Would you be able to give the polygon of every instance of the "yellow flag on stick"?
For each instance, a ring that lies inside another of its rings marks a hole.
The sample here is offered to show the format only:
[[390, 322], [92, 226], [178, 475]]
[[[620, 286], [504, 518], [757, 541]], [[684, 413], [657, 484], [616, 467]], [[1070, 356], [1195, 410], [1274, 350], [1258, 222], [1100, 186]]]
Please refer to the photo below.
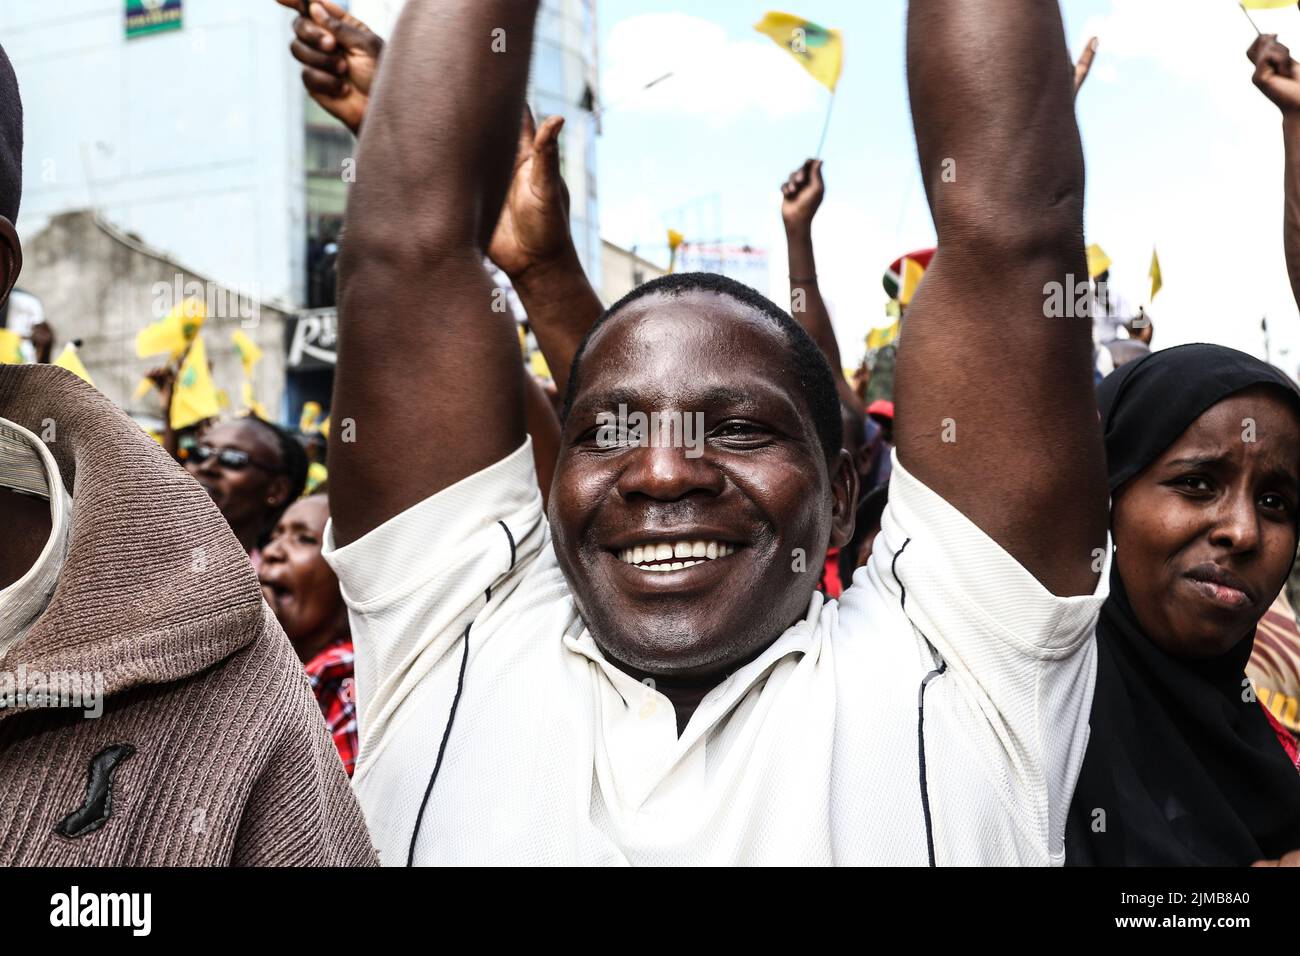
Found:
[[1156, 294], [1161, 290], [1163, 283], [1161, 268], [1156, 250], [1153, 248], [1152, 259], [1149, 274], [1151, 281], [1151, 286], [1150, 301], [1154, 301]]
[[768, 13], [754, 28], [785, 49], [819, 82], [834, 92], [841, 74], [843, 62], [843, 40], [840, 30], [828, 29], [792, 14], [772, 11]]
[[684, 242], [684, 235], [676, 230], [668, 229], [667, 233], [668, 237], [668, 243], [670, 250], [670, 261], [667, 272], [671, 274], [675, 271], [676, 262], [678, 250]]
[[137, 334], [136, 341], [137, 357], [142, 358], [168, 353], [173, 361], [179, 358], [189, 343], [194, 339], [206, 318], [206, 308], [198, 299], [188, 298], [175, 306], [160, 320], [151, 324]]
[[79, 356], [77, 348], [73, 343], [69, 342], [56, 360], [53, 365], [66, 369], [90, 385], [95, 385]]
[[1278, 9], [1296, 6], [1296, 0], [1241, 0], [1241, 5], [1246, 8], [1259, 10], [1268, 9]]
[[0, 364], [22, 364], [26, 361], [21, 350], [22, 338], [13, 330], [5, 328], [0, 328]]
[[547, 363], [542, 353], [539, 350], [531, 355], [529, 361], [529, 367], [532, 374], [540, 378], [549, 379], [552, 377]]
[[323, 411], [321, 405], [314, 401], [306, 401], [303, 406], [300, 417], [299, 430], [304, 434], [311, 434], [319, 432], [321, 428], [321, 418]]
[[236, 329], [232, 335], [232, 341], [240, 357], [246, 377], [252, 377], [254, 366], [263, 358], [263, 352], [242, 329]]
[[264, 420], [269, 421], [270, 417], [265, 406], [256, 400], [251, 382], [246, 380], [242, 383], [241, 390], [242, 403], [246, 412], [251, 413]]
[[177, 374], [170, 417], [172, 429], [182, 429], [218, 415], [220, 408], [215, 387], [209, 370], [205, 347], [201, 335], [196, 335]]
[[1106, 254], [1099, 245], [1093, 244], [1087, 247], [1087, 258], [1088, 270], [1090, 278], [1095, 279], [1100, 275], [1108, 271], [1112, 264], [1112, 260]]
[[304, 497], [314, 494], [321, 485], [328, 481], [328, 472], [326, 466], [319, 462], [310, 462], [308, 468], [307, 479], [305, 488], [303, 494]]
[[867, 336], [866, 346], [870, 350], [882, 348], [894, 342], [898, 335], [900, 328], [900, 322], [896, 321], [891, 325], [884, 328], [872, 329]]

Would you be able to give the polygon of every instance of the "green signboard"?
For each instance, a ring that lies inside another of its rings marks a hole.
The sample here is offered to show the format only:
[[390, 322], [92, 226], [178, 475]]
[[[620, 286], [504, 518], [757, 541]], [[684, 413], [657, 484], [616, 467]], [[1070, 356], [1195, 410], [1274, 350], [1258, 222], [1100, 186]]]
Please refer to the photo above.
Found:
[[182, 0], [126, 0], [125, 26], [127, 39], [178, 29], [182, 27]]

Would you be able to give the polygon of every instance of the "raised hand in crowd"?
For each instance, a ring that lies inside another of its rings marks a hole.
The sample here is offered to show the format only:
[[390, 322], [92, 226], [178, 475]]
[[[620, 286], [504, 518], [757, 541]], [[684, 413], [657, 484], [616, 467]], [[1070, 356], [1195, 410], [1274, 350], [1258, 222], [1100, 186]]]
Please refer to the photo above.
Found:
[[808, 332], [826, 357], [834, 375], [840, 399], [861, 415], [862, 406], [844, 375], [840, 352], [828, 311], [819, 288], [812, 238], [812, 223], [825, 195], [821, 159], [808, 159], [788, 177], [781, 187], [782, 199], [781, 212], [786, 232], [791, 294], [791, 314]]
[[1100, 42], [1096, 36], [1089, 40], [1074, 67], [1073, 78], [1073, 87], [1076, 98], [1090, 72]]
[[[330, 438], [331, 502], [336, 541], [343, 546], [430, 495], [506, 457], [524, 441], [524, 374], [512, 317], [492, 307], [497, 296], [483, 261], [515, 170], [515, 151], [537, 2], [491, 3], [457, 0], [431, 10], [417, 4], [404, 10], [375, 86], [376, 136], [363, 127], [358, 153], [359, 176], [349, 195], [346, 236], [339, 265], [339, 352]], [[507, 36], [506, 49], [494, 52], [490, 43], [456, 43], [444, 31], [455, 23], [458, 36]], [[342, 440], [349, 420], [356, 427], [355, 441]], [[385, 171], [383, 175], [364, 176], [366, 167]]]
[[559, 139], [565, 118], [559, 115], [547, 117], [538, 128], [530, 110], [524, 108], [513, 174], [499, 220], [487, 250], [489, 258], [507, 275], [520, 298], [560, 394], [566, 390], [571, 363], [584, 336], [604, 310], [584, 272], [570, 231], [568, 190], [560, 171]]
[[[298, 16], [294, 22], [295, 38], [290, 47], [292, 54], [303, 66], [303, 82], [315, 101], [346, 125], [354, 134], [359, 134], [384, 43], [367, 25], [330, 0], [314, 0], [309, 7], [310, 17]], [[301, 11], [300, 0], [277, 0], [281, 5]]]
[[1284, 248], [1289, 278], [1295, 299], [1300, 305], [1300, 67], [1292, 57], [1288, 47], [1282, 44], [1274, 33], [1258, 36], [1247, 51], [1247, 56], [1255, 66], [1253, 81], [1257, 87], [1282, 112], [1285, 155], [1284, 192]]
[[35, 352], [36, 363], [47, 364], [51, 361], [55, 339], [54, 329], [46, 322], [42, 321], [33, 325], [30, 335], [30, 340]]

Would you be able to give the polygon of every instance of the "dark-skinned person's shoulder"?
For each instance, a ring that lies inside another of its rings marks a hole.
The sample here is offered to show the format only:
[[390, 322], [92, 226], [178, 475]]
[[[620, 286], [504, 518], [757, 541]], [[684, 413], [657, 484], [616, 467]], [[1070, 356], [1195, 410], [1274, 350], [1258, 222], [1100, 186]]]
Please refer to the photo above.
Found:
[[102, 394], [62, 369], [48, 366], [0, 366], [0, 493], [0, 509], [49, 509], [48, 540], [26, 574], [0, 594], [0, 865], [79, 866], [372, 865], [377, 861], [357, 805], [300, 663], [263, 599], [246, 556], [208, 496], [161, 448]]

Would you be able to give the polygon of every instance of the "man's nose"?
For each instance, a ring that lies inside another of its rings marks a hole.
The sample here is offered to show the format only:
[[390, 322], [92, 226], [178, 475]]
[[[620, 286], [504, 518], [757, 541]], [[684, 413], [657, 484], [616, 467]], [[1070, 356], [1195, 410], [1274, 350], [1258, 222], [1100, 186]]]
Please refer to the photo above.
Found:
[[691, 449], [661, 442], [657, 445], [630, 448], [627, 453], [632, 459], [619, 476], [618, 491], [625, 500], [639, 495], [662, 501], [678, 500], [693, 494], [720, 495], [726, 480], [707, 454], [695, 455]]

